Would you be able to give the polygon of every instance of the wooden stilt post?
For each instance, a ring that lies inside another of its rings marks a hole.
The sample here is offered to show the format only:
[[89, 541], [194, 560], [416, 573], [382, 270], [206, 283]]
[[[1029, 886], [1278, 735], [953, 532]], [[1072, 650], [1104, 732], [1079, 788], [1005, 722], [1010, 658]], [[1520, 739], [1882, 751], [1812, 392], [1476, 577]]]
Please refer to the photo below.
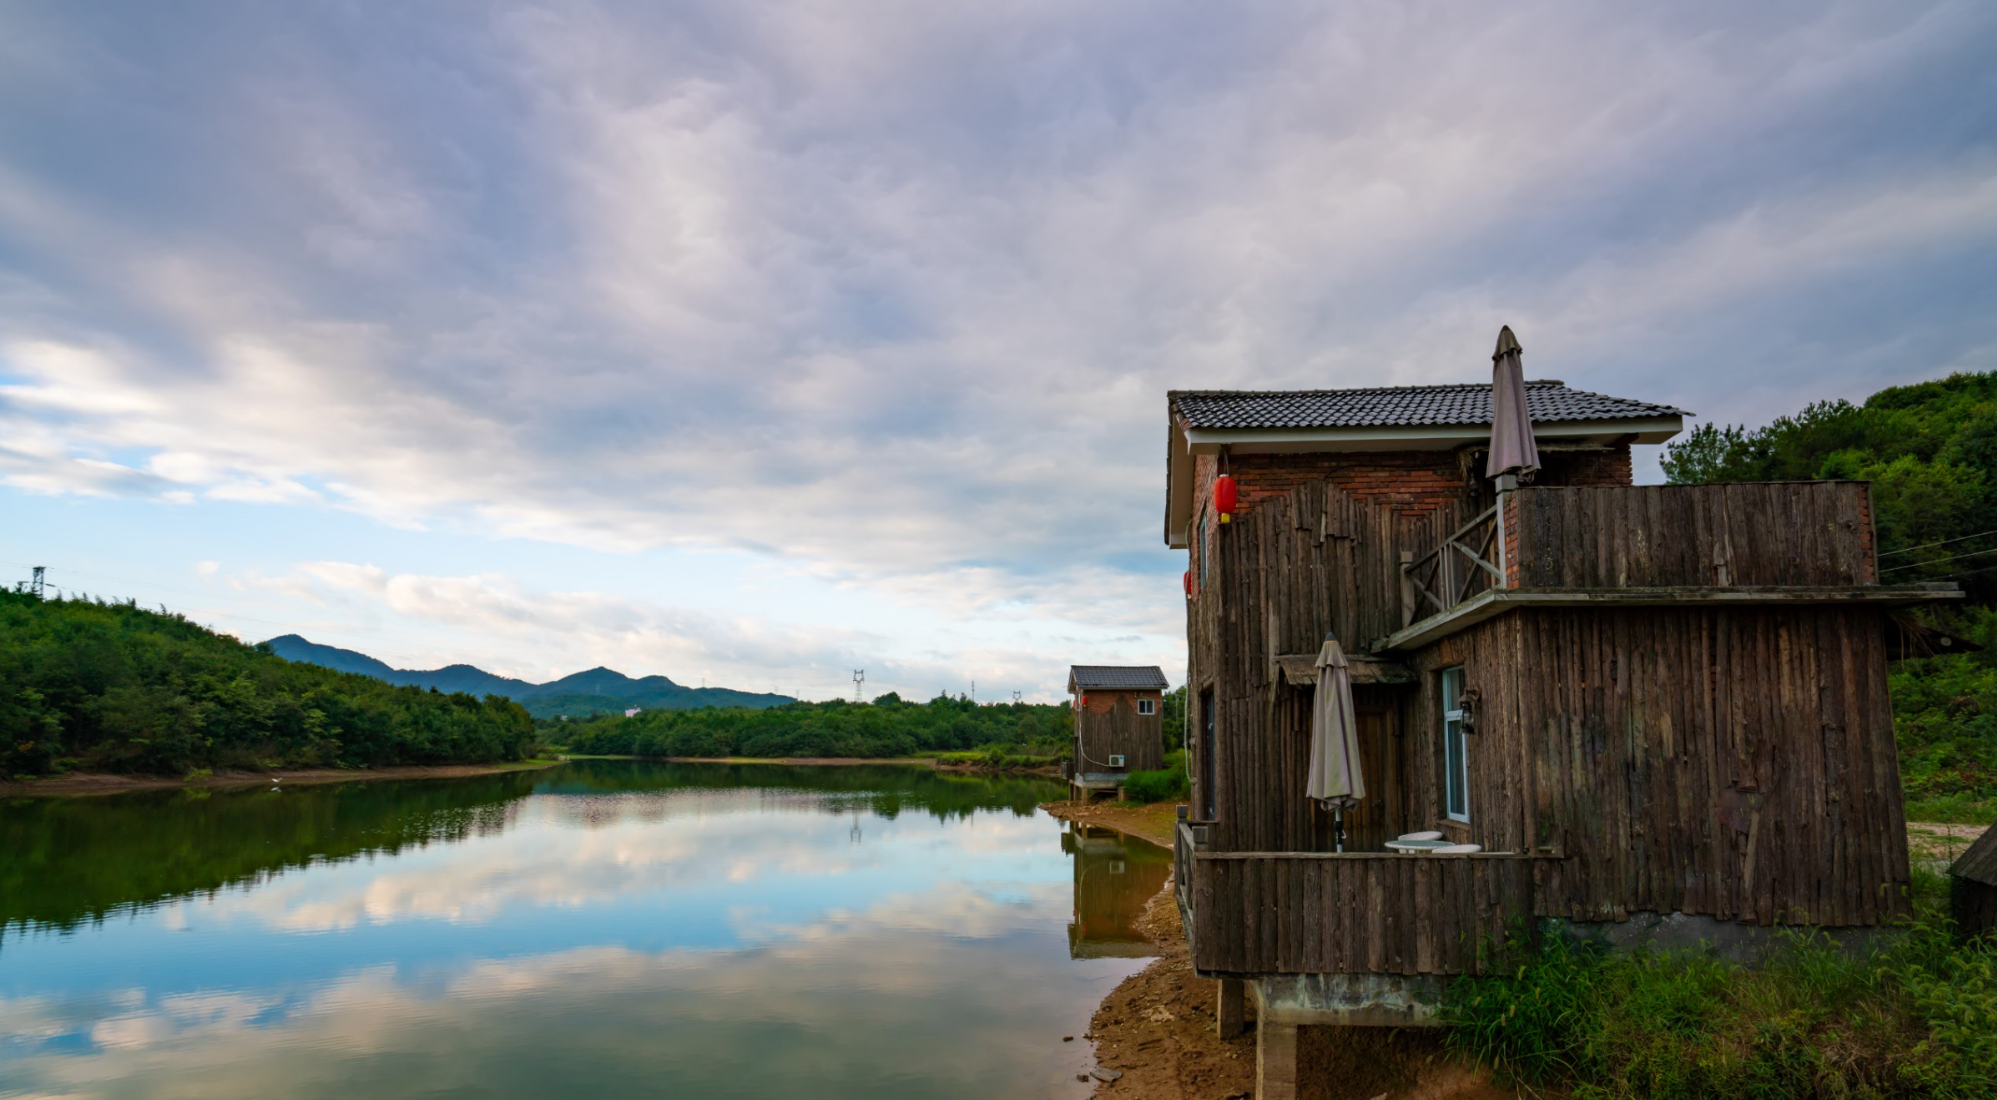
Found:
[[1245, 1029], [1245, 981], [1238, 978], [1223, 978], [1218, 981], [1216, 1016], [1216, 1028], [1218, 1036], [1223, 1040], [1232, 1039], [1242, 1034]]

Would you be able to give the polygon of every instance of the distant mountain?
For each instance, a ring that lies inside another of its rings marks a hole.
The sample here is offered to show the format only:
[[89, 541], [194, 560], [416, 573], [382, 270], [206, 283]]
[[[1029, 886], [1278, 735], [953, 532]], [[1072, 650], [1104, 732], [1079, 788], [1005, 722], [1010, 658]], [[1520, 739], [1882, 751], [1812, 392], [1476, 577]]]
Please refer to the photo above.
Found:
[[796, 701], [790, 697], [768, 693], [751, 693], [722, 688], [687, 688], [660, 674], [636, 679], [601, 666], [540, 685], [500, 676], [469, 665], [457, 664], [434, 670], [400, 670], [360, 652], [318, 644], [294, 634], [274, 638], [265, 643], [277, 657], [370, 676], [395, 684], [435, 688], [440, 691], [501, 695], [520, 703], [537, 717], [578, 716], [604, 711], [632, 709], [689, 709], [712, 706], [770, 707]]

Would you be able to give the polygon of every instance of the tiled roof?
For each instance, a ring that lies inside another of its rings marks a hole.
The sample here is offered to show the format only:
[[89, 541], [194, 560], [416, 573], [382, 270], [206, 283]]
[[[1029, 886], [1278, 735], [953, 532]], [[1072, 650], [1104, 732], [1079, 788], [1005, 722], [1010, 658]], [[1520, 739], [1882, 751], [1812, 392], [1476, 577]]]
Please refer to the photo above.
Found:
[[1071, 666], [1071, 680], [1076, 690], [1165, 690], [1169, 685], [1159, 666], [1078, 666]]
[[[1329, 428], [1486, 425], [1492, 422], [1490, 383], [1311, 391], [1174, 391], [1170, 396], [1172, 410], [1190, 429]], [[1673, 407], [1570, 389], [1561, 381], [1527, 381], [1527, 410], [1535, 422], [1641, 419], [1692, 414]]]

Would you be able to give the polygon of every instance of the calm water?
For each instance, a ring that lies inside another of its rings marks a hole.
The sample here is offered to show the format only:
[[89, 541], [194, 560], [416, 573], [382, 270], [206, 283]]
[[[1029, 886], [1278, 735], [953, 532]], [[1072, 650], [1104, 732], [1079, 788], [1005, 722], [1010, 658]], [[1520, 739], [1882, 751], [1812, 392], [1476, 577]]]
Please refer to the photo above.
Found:
[[1088, 1044], [1078, 1038], [1095, 1004], [1146, 952], [1130, 924], [1167, 877], [1167, 853], [1110, 836], [1070, 834], [1034, 806], [1060, 792], [1046, 781], [961, 778], [901, 767], [801, 768], [587, 761], [544, 772], [461, 780], [0, 802], [0, 1096], [125, 1097], [862, 1097], [1020, 1097], [1080, 1095]]

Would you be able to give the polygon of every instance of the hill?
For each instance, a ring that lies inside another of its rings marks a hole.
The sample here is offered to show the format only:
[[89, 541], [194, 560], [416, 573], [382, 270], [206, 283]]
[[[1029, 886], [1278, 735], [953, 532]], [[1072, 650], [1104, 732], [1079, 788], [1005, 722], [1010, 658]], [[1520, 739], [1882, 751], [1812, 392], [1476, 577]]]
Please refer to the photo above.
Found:
[[794, 702], [789, 696], [746, 692], [723, 688], [688, 688], [660, 674], [636, 679], [600, 666], [540, 685], [496, 675], [470, 665], [456, 664], [433, 670], [403, 670], [356, 651], [314, 643], [293, 633], [271, 639], [263, 644], [280, 658], [371, 676], [389, 683], [480, 695], [500, 695], [525, 706], [534, 717], [581, 716], [639, 708], [647, 710], [679, 710], [712, 707], [766, 708]]
[[82, 599], [43, 600], [23, 591], [0, 591], [0, 776], [41, 775], [70, 769], [175, 775], [195, 768], [334, 767], [484, 763], [522, 759], [536, 740], [532, 720], [522, 707], [505, 699], [439, 693], [307, 663], [292, 663], [166, 612]]

